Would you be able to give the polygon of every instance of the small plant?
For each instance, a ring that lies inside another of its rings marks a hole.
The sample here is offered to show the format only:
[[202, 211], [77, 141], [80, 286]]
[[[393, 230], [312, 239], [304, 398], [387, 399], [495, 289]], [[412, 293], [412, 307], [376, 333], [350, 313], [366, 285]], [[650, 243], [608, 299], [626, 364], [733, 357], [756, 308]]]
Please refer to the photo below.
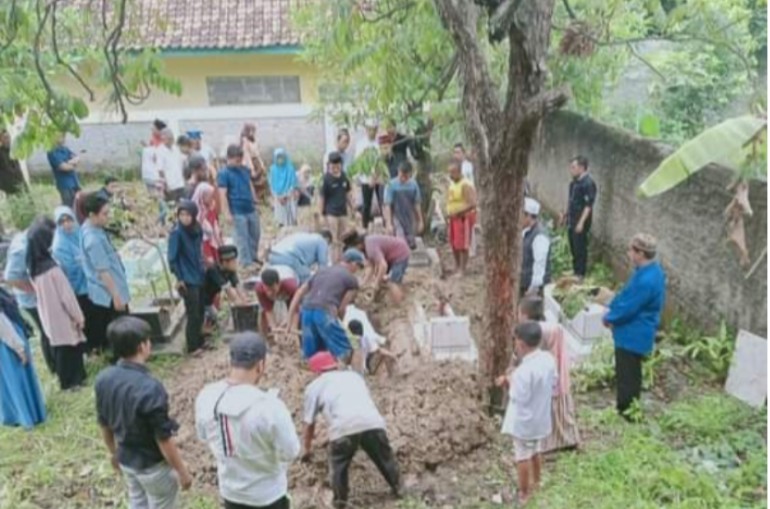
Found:
[[31, 192], [23, 192], [18, 194], [6, 196], [5, 211], [4, 211], [14, 228], [18, 230], [23, 230], [28, 227], [39, 213], [38, 211], [42, 208], [35, 200]]
[[706, 335], [702, 336], [688, 344], [684, 348], [684, 353], [690, 358], [702, 362], [720, 381], [726, 377], [730, 364], [735, 344], [734, 334], [729, 330], [723, 319], [715, 335]]
[[614, 351], [614, 344], [610, 341], [605, 341], [595, 345], [588, 357], [581, 362], [574, 370], [573, 383], [577, 392], [586, 392], [597, 389], [610, 387], [615, 382]]

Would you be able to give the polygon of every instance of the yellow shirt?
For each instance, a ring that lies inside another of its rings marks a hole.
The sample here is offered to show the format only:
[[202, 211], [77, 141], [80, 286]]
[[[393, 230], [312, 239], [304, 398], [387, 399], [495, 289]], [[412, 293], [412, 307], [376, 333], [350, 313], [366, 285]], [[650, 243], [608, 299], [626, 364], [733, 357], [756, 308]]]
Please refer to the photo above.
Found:
[[447, 204], [446, 206], [448, 215], [453, 215], [468, 207], [464, 198], [463, 191], [466, 185], [468, 186], [472, 186], [471, 182], [464, 178], [456, 182], [452, 181], [448, 189], [447, 198]]

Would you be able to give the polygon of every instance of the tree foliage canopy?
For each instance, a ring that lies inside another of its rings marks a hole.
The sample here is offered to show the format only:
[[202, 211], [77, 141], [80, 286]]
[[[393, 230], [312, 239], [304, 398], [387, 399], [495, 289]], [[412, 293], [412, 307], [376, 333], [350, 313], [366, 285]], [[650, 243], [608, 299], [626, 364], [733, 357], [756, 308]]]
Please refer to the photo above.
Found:
[[[766, 32], [765, 0], [695, 0], [662, 2], [655, 0], [572, 0], [558, 2], [554, 13], [551, 50], [548, 59], [551, 87], [569, 84], [574, 98], [569, 106], [579, 112], [640, 131], [644, 134], [679, 142], [700, 132], [705, 126], [717, 122], [725, 108], [739, 97], [748, 96], [757, 82], [757, 56]], [[426, 102], [431, 104], [439, 129], [457, 119], [458, 91], [452, 84], [456, 55], [431, 0], [393, 0], [370, 2], [355, 0], [330, 0], [306, 7], [295, 19], [303, 32], [306, 46], [302, 57], [320, 68], [324, 106], [332, 106], [340, 123], [355, 124], [368, 115], [391, 116], [408, 123], [417, 121]], [[628, 64], [635, 62], [652, 73], [649, 98], [641, 108], [624, 109], [606, 101]], [[485, 44], [493, 80], [505, 91], [508, 46]], [[650, 54], [643, 50], [647, 41], [659, 41], [664, 49]], [[485, 25], [480, 33], [489, 34]]]
[[24, 128], [14, 141], [14, 154], [22, 158], [37, 148], [50, 146], [61, 131], [80, 135], [79, 121], [89, 116], [91, 106], [101, 99], [100, 107], [114, 109], [126, 122], [128, 105], [142, 102], [154, 88], [178, 95], [182, 91], [179, 82], [164, 75], [162, 64], [153, 50], [130, 51], [126, 49], [133, 36], [131, 29], [134, 10], [132, 0], [91, 0], [73, 1], [53, 0], [6, 0], [0, 3], [0, 126], [13, 125], [19, 118], [24, 117]]

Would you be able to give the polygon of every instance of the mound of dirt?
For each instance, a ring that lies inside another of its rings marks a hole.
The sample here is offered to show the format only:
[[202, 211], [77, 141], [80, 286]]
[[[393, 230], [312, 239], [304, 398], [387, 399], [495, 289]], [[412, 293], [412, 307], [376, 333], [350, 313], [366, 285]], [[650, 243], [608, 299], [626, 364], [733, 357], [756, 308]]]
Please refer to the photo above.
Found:
[[[368, 379], [368, 384], [378, 408], [385, 418], [389, 437], [404, 475], [433, 471], [440, 465], [462, 457], [490, 442], [495, 432], [494, 426], [484, 411], [476, 366], [461, 362], [436, 362], [429, 358], [412, 355], [413, 330], [407, 310], [418, 301], [428, 308], [433, 306], [437, 282], [428, 271], [413, 270], [407, 277], [407, 299], [397, 307], [376, 302], [369, 305], [369, 314], [379, 331], [389, 338], [389, 349], [402, 353], [395, 376], [389, 378], [384, 372]], [[205, 384], [226, 377], [228, 369], [227, 348], [224, 346], [184, 363], [168, 386], [171, 398], [171, 408], [181, 425], [179, 443], [197, 481], [212, 486], [216, 486], [216, 467], [212, 456], [205, 445], [195, 438], [194, 421], [194, 404], [197, 394]], [[302, 409], [304, 389], [313, 378], [300, 359], [298, 343], [273, 345], [269, 354], [267, 372], [260, 385], [264, 388], [279, 388], [280, 396], [291, 411], [299, 434], [302, 428]], [[305, 465], [295, 462], [290, 471], [290, 484], [295, 493], [315, 492], [310, 499], [317, 495], [328, 475], [326, 448], [326, 431], [322, 423], [318, 428], [314, 447], [315, 453], [311, 464]], [[351, 467], [351, 484], [357, 491], [383, 491], [386, 487], [373, 465], [361, 453]]]

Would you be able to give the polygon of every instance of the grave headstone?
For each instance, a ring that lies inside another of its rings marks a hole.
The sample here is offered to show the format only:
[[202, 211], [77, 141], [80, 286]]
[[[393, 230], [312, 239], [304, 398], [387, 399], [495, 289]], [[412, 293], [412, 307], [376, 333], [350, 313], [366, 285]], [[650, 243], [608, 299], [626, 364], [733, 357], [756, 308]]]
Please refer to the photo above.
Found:
[[767, 340], [744, 330], [740, 330], [738, 335], [728, 376], [725, 386], [725, 391], [735, 397], [754, 407], [760, 407], [764, 404], [767, 397]]
[[470, 319], [466, 316], [452, 316], [430, 318], [430, 345], [432, 357], [437, 360], [456, 359], [474, 362], [478, 361], [478, 351], [470, 332]]
[[412, 250], [409, 261], [409, 267], [429, 267], [431, 264], [431, 258], [427, 251], [422, 238], [420, 237], [415, 238], [416, 246], [414, 250]]
[[595, 303], [589, 304], [570, 320], [569, 324], [573, 331], [583, 339], [588, 340], [595, 339], [607, 335], [609, 331], [603, 324], [602, 320], [607, 311], [605, 307]]

